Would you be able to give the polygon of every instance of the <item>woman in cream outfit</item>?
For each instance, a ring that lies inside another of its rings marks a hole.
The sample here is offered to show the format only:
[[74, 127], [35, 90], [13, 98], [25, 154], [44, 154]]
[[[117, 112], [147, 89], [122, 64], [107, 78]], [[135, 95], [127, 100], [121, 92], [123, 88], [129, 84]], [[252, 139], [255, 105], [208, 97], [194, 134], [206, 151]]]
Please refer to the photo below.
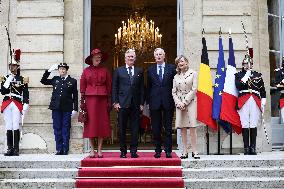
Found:
[[197, 72], [189, 68], [189, 63], [187, 58], [182, 55], [175, 58], [175, 63], [177, 66], [177, 73], [174, 78], [173, 85], [172, 94], [175, 102], [176, 108], [176, 117], [175, 126], [177, 129], [181, 129], [181, 133], [183, 146], [183, 153], [181, 159], [188, 158], [187, 133], [187, 129], [190, 129], [190, 135], [192, 150], [192, 157], [196, 159], [200, 158], [198, 155], [196, 148], [197, 144], [196, 122], [197, 110], [196, 98], [197, 84]]

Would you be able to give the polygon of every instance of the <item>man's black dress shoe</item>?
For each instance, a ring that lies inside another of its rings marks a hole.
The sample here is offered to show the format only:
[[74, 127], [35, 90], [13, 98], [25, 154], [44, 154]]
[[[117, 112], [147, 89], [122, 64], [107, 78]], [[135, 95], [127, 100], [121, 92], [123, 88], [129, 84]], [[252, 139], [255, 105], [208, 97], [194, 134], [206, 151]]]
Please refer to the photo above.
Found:
[[126, 155], [126, 153], [125, 152], [121, 152], [120, 157], [121, 158], [127, 158]]
[[170, 152], [166, 152], [166, 158], [172, 158], [172, 156]]
[[160, 158], [161, 157], [161, 153], [160, 152], [156, 152], [154, 156], [156, 158]]
[[62, 151], [58, 151], [54, 154], [57, 155], [62, 155], [63, 152]]
[[64, 151], [63, 150], [62, 155], [68, 155], [68, 151]]
[[131, 158], [138, 158], [139, 157], [137, 153], [133, 152], [132, 154], [131, 152]]

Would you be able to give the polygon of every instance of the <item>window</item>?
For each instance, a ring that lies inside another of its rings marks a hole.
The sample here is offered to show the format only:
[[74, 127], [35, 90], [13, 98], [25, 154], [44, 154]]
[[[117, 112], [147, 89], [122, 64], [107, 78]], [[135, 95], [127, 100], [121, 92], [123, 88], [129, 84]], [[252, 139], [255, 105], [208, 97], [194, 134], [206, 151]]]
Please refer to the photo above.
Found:
[[274, 117], [279, 117], [279, 111], [278, 107], [279, 101], [279, 92], [276, 91], [275, 84], [275, 74], [274, 70], [279, 67], [280, 67], [282, 63], [283, 49], [283, 34], [284, 30], [283, 26], [284, 4], [281, 0], [267, 0], [268, 12], [268, 21], [269, 43], [269, 49], [270, 71], [270, 86], [272, 86], [271, 91], [271, 116]]

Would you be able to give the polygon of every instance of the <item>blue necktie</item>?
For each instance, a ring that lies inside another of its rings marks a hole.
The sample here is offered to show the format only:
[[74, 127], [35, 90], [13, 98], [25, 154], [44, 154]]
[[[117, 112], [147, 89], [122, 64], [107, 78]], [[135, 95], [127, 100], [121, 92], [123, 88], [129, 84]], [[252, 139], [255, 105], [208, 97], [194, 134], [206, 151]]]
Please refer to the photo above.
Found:
[[132, 85], [133, 80], [132, 69], [132, 67], [128, 67], [129, 73], [129, 77]]
[[161, 83], [163, 79], [162, 70], [162, 66], [160, 64], [159, 69], [159, 73], [158, 71], [159, 75], [159, 79]]

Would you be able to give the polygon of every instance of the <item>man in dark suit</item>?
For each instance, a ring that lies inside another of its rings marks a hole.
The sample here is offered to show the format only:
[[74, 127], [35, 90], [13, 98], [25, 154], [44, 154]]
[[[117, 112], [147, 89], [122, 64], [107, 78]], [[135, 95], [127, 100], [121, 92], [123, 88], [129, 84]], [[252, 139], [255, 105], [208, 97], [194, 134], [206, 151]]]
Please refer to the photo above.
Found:
[[[66, 63], [61, 63], [58, 65], [53, 65], [50, 69], [45, 71], [41, 80], [41, 83], [45, 85], [53, 85], [53, 90], [51, 100], [49, 107], [52, 111], [53, 126], [56, 143], [56, 151], [57, 151], [56, 155], [67, 155], [69, 150], [69, 144], [71, 123], [71, 119], [78, 111], [78, 99], [77, 80], [71, 77], [67, 74], [69, 67]], [[59, 76], [55, 76], [51, 79], [48, 79], [50, 73], [58, 68]]]
[[121, 153], [120, 158], [126, 158], [127, 151], [126, 138], [126, 131], [128, 120], [130, 118], [131, 138], [131, 142], [130, 146], [131, 158], [137, 158], [138, 134], [139, 129], [140, 125], [140, 115], [143, 110], [144, 98], [144, 78], [142, 69], [134, 66], [136, 55], [134, 49], [128, 49], [125, 54], [125, 61], [126, 65], [120, 67], [115, 70], [113, 75], [112, 92], [112, 100], [114, 109], [118, 112], [118, 122], [120, 134], [120, 149]]
[[157, 48], [154, 53], [156, 64], [150, 67], [149, 67], [147, 75], [147, 104], [149, 104], [151, 120], [152, 127], [155, 147], [155, 158], [160, 158], [162, 150], [161, 147], [162, 144], [161, 139], [161, 131], [162, 125], [165, 130], [164, 149], [166, 154], [166, 158], [171, 158], [172, 146], [172, 123], [175, 105], [172, 95], [173, 80], [176, 73], [175, 65], [165, 63], [165, 53], [163, 49]]

